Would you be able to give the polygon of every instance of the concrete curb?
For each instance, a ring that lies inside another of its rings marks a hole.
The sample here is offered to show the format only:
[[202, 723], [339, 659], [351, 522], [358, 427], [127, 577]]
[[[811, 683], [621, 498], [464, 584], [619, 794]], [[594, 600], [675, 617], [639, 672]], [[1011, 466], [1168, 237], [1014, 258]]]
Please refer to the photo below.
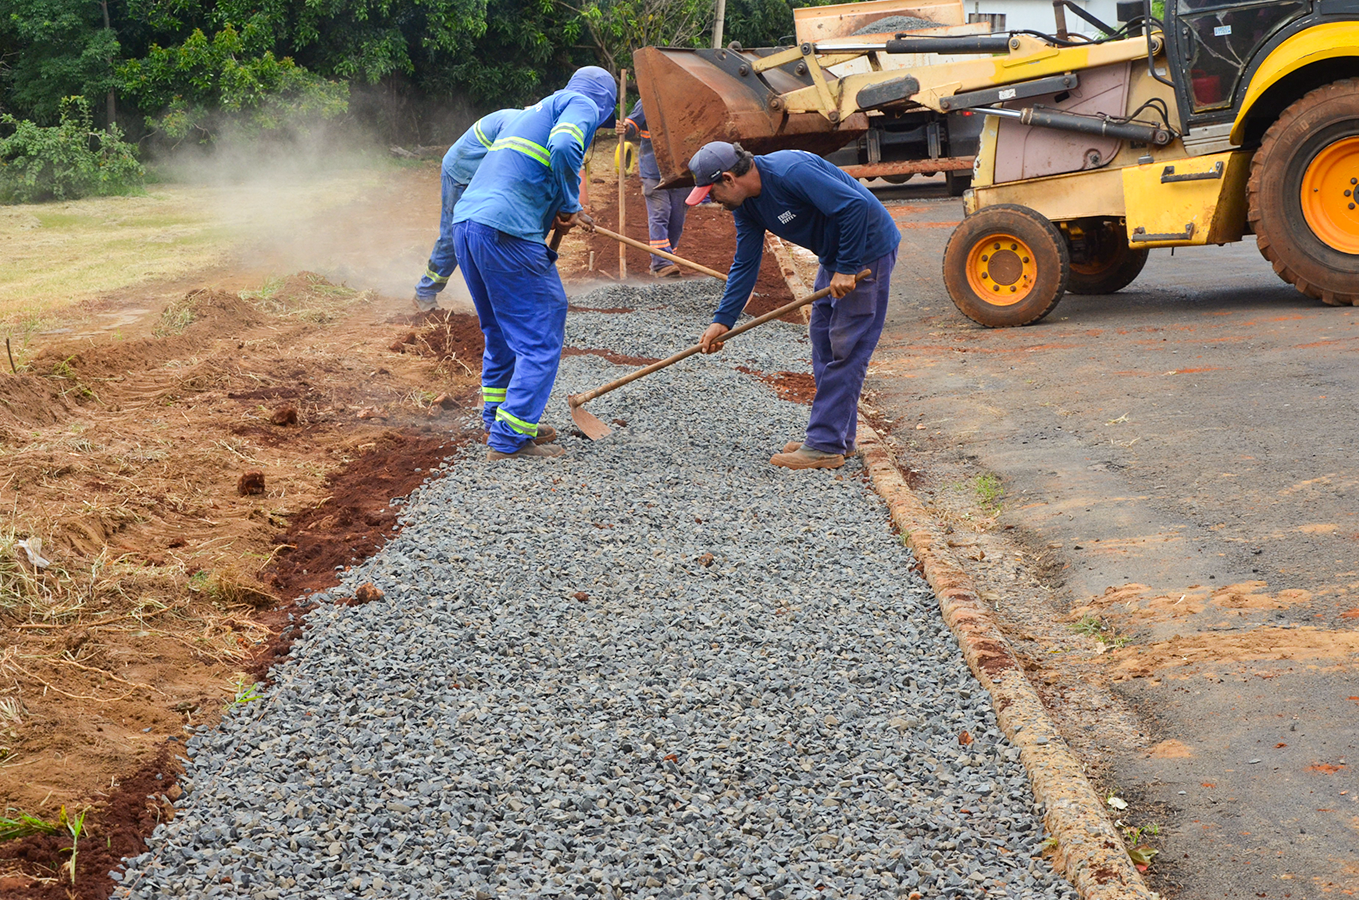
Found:
[[936, 521], [902, 478], [886, 445], [861, 417], [858, 425], [857, 444], [875, 490], [883, 497], [904, 540], [924, 567], [925, 578], [938, 596], [943, 616], [959, 643], [971, 670], [990, 694], [1002, 732], [1018, 747], [1037, 799], [1046, 805], [1044, 821], [1049, 836], [1057, 842], [1051, 861], [1086, 900], [1156, 900], [1157, 894], [1146, 888], [1080, 765], [1051, 721], [1037, 693], [1024, 675], [1023, 667], [977, 592], [971, 579], [946, 550]]

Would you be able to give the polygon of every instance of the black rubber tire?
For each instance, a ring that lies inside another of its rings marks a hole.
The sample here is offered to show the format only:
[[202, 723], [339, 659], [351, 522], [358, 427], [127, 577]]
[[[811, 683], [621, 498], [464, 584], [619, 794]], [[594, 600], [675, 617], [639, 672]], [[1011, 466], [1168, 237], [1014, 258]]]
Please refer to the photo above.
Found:
[[[1069, 258], [1065, 242], [1057, 228], [1041, 214], [1024, 206], [1004, 204], [985, 208], [963, 220], [952, 234], [944, 253], [943, 272], [946, 287], [954, 303], [965, 316], [986, 327], [1010, 327], [1027, 325], [1039, 321], [1055, 307], [1064, 293], [1069, 273]], [[973, 248], [993, 237], [1007, 233], [1022, 240], [1032, 251], [1036, 274], [1033, 285], [1026, 297], [1011, 305], [999, 305], [973, 289], [967, 274], [969, 256]]]
[[1079, 224], [1086, 235], [1086, 262], [1076, 262], [1068, 241], [1068, 252], [1072, 257], [1066, 291], [1078, 295], [1094, 295], [1114, 293], [1131, 283], [1140, 274], [1149, 256], [1149, 250], [1145, 248], [1133, 248], [1128, 244], [1126, 228], [1116, 220], [1081, 220]]
[[914, 173], [905, 173], [903, 174], [894, 174], [881, 176], [884, 180], [893, 185], [901, 185], [906, 183], [914, 177]]
[[1277, 275], [1303, 293], [1330, 305], [1352, 305], [1359, 301], [1359, 256], [1336, 250], [1316, 237], [1302, 212], [1301, 185], [1306, 168], [1321, 150], [1338, 140], [1359, 135], [1359, 79], [1346, 79], [1315, 89], [1290, 105], [1266, 132], [1252, 160], [1248, 186], [1249, 218], [1261, 254], [1270, 261]]

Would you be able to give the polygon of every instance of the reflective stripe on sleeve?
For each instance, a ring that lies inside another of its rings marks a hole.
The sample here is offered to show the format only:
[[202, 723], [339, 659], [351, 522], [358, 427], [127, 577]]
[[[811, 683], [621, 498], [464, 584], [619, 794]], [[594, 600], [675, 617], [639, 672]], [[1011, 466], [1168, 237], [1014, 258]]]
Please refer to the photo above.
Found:
[[564, 122], [555, 126], [550, 133], [550, 137], [562, 133], [566, 133], [575, 138], [579, 145], [583, 148], [585, 144], [585, 138], [584, 133], [580, 128], [573, 124], [568, 122]]
[[475, 135], [480, 143], [488, 149], [492, 148], [493, 142], [487, 138], [481, 127], [482, 120], [478, 120], [473, 126]]

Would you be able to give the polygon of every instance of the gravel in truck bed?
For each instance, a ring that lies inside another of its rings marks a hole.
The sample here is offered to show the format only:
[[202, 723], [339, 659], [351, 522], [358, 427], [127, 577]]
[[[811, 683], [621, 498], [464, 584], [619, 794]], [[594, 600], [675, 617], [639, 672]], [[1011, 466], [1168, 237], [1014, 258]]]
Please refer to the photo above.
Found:
[[[565, 358], [547, 420], [562, 430], [563, 460], [486, 463], [482, 446], [468, 447], [399, 504], [403, 531], [322, 599], [263, 699], [234, 704], [218, 729], [191, 738], [179, 812], [118, 875], [118, 898], [769, 898], [1076, 898], [1039, 856], [1045, 835], [1017, 753], [996, 727], [987, 694], [975, 681], [856, 459], [838, 471], [791, 472], [769, 466], [767, 457], [803, 430], [808, 410], [733, 367], [806, 371], [805, 328], [773, 322], [733, 341], [716, 357], [695, 357], [588, 404], [616, 433], [593, 444], [570, 433], [565, 397], [629, 371], [592, 355]], [[717, 292], [711, 281], [646, 288], [606, 287], [574, 301], [580, 306], [636, 308], [632, 314], [571, 313], [567, 338], [572, 345], [661, 358], [692, 343], [708, 321]], [[383, 590], [384, 599], [357, 606], [335, 605], [366, 581]]]

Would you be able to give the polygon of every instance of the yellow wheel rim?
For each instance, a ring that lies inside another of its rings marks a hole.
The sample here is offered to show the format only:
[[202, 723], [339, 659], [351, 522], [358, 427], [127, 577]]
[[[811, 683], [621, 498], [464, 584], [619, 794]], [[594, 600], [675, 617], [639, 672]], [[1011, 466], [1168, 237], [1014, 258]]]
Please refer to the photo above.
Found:
[[1329, 247], [1348, 254], [1359, 254], [1359, 199], [1355, 196], [1359, 189], [1359, 137], [1348, 137], [1330, 144], [1311, 161], [1303, 175], [1301, 189], [1301, 206], [1306, 221], [1314, 234]]
[[966, 267], [968, 284], [976, 295], [988, 303], [998, 306], [1009, 306], [1023, 301], [1033, 289], [1037, 278], [1037, 268], [1032, 250], [1023, 240], [1008, 234], [993, 234], [975, 244], [969, 252]]

